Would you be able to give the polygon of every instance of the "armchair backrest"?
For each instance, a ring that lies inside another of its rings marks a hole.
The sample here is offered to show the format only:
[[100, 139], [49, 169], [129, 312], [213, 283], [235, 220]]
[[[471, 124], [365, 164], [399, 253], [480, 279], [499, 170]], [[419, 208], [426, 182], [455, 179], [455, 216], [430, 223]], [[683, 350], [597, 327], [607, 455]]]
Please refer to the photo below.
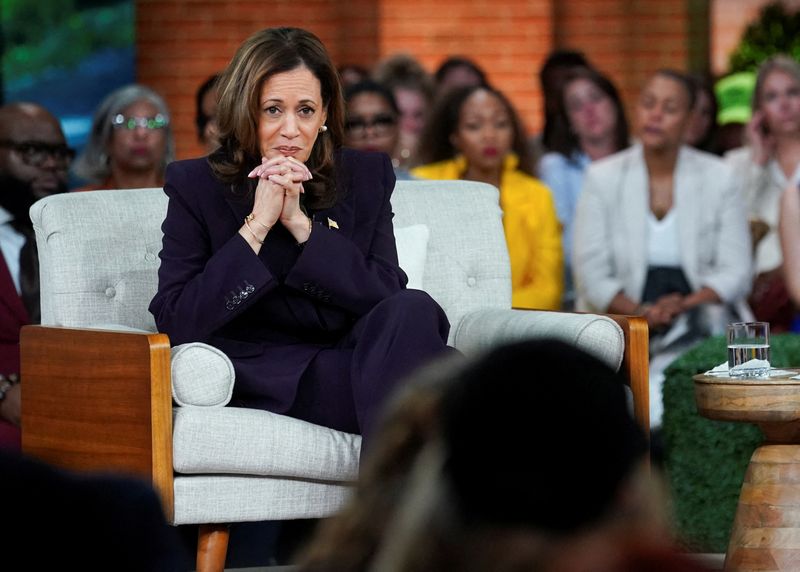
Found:
[[[116, 325], [155, 331], [155, 323], [147, 308], [157, 289], [158, 254], [162, 243], [161, 223], [166, 213], [167, 198], [160, 188], [129, 190], [110, 190], [54, 195], [38, 201], [30, 210], [36, 235], [40, 261], [42, 324], [76, 327]], [[430, 230], [422, 285], [444, 308], [454, 327], [465, 313], [481, 308], [509, 308], [511, 296], [509, 265], [496, 188], [486, 184], [460, 181], [399, 181], [393, 197], [395, 229], [423, 223]]]
[[94, 191], [53, 195], [37, 202], [31, 208], [30, 213], [36, 235], [40, 263], [41, 315], [43, 325], [82, 327], [114, 324], [155, 331], [155, 322], [147, 308], [157, 289], [157, 274], [162, 243], [161, 224], [165, 216], [168, 199], [161, 188]]
[[398, 181], [392, 200], [393, 209], [395, 213], [394, 226], [396, 231], [408, 225], [425, 224], [430, 232], [422, 287], [445, 309], [453, 332], [464, 315], [478, 309], [511, 309], [511, 283], [510, 266], [496, 187], [487, 184], [467, 181], [421, 181]]

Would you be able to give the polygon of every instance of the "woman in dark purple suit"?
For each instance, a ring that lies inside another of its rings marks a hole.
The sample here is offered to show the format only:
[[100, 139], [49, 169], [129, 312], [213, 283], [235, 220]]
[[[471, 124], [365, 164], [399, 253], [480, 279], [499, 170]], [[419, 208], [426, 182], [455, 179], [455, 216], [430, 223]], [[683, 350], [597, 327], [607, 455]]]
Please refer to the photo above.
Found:
[[217, 346], [231, 358], [237, 375], [232, 405], [265, 409], [348, 432], [366, 434], [393, 384], [417, 366], [445, 351], [449, 324], [443, 310], [424, 292], [405, 289], [407, 278], [398, 265], [389, 200], [396, 180], [389, 157], [343, 149], [343, 102], [337, 73], [318, 37], [298, 28], [277, 28], [260, 31], [244, 42], [219, 81], [218, 119], [221, 147], [209, 157], [172, 163], [167, 170], [165, 188], [170, 201], [165, 222], [158, 291], [150, 306], [160, 331], [166, 332], [174, 345], [197, 340]]

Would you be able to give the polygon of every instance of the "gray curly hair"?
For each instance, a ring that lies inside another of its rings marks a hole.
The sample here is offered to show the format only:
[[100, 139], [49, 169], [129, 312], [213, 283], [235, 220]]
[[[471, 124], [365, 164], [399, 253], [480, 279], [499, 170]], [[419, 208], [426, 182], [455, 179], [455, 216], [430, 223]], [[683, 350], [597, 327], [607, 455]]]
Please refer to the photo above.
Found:
[[168, 107], [164, 99], [153, 90], [145, 86], [137, 84], [131, 84], [117, 89], [109, 94], [100, 104], [94, 114], [89, 140], [84, 149], [73, 165], [73, 173], [78, 177], [93, 183], [98, 183], [107, 179], [110, 174], [110, 167], [108, 163], [107, 150], [113, 131], [112, 118], [137, 101], [147, 101], [156, 107], [158, 113], [166, 118], [165, 135], [167, 145], [162, 170], [175, 158], [175, 146]]

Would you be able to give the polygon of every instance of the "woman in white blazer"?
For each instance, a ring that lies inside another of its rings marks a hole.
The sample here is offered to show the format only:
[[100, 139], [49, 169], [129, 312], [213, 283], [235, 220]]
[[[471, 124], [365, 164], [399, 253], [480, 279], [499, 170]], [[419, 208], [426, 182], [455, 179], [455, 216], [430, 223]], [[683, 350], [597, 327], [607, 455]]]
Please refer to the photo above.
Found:
[[796, 185], [800, 177], [800, 64], [791, 57], [778, 54], [764, 61], [759, 68], [753, 96], [753, 115], [746, 129], [746, 146], [726, 153], [725, 160], [734, 170], [737, 180], [741, 182], [747, 210], [754, 236], [758, 238], [754, 257], [755, 281], [750, 302], [757, 319], [770, 322], [773, 331], [788, 331], [794, 316], [794, 309], [786, 293], [782, 252], [778, 234], [778, 224], [781, 211], [780, 198], [787, 185]]
[[[749, 291], [752, 259], [744, 202], [730, 167], [714, 156], [682, 145], [683, 134], [691, 115], [694, 95], [687, 77], [667, 69], [652, 76], [641, 93], [635, 114], [639, 144], [590, 165], [576, 212], [573, 262], [579, 309], [645, 316], [652, 331], [651, 349], [658, 354], [671, 350], [669, 360], [703, 336], [719, 331], [732, 316], [726, 309], [736, 307], [741, 318], [750, 318], [744, 299]], [[651, 401], [660, 403], [660, 386], [654, 382], [651, 368]], [[667, 363], [657, 363], [651, 354], [651, 365], [661, 369]], [[658, 425], [660, 409], [651, 413]]]

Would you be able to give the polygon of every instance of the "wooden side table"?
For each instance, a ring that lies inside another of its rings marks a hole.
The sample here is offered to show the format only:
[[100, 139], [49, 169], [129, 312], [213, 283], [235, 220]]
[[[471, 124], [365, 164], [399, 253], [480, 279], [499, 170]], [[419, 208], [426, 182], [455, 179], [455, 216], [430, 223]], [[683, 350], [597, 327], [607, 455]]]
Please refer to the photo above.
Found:
[[701, 374], [694, 377], [695, 398], [699, 414], [714, 420], [745, 422], [757, 424], [765, 435], [765, 442], [753, 453], [744, 478], [725, 561], [725, 570], [739, 572], [800, 571], [800, 380], [789, 378], [800, 373], [800, 369], [785, 368], [792, 373], [767, 379], [738, 379]]

